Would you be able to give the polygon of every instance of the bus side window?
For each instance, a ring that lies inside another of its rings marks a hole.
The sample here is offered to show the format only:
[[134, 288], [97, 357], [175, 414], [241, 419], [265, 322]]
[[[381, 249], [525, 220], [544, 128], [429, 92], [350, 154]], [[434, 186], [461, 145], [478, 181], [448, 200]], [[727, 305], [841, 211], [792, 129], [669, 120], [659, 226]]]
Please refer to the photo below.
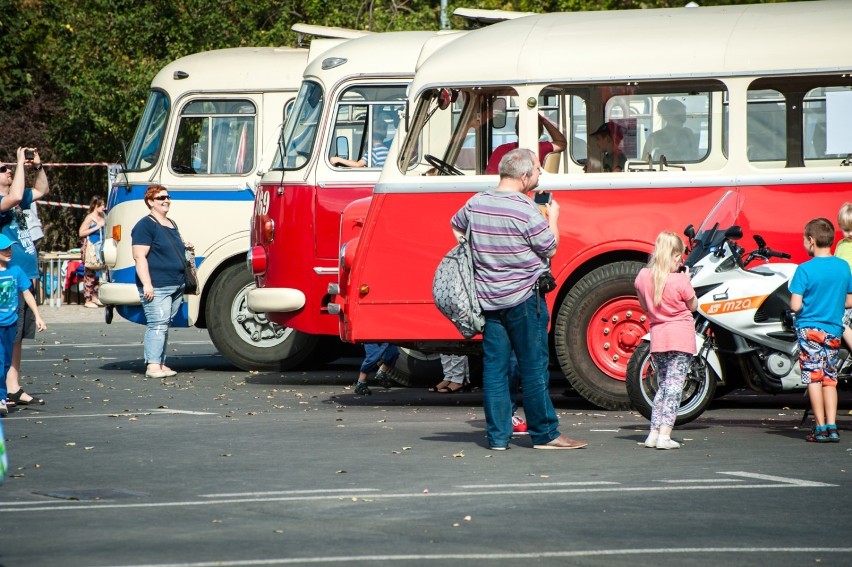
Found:
[[334, 168], [351, 167], [378, 169], [382, 167], [399, 122], [400, 112], [404, 107], [399, 101], [404, 100], [405, 87], [398, 85], [390, 86], [358, 86], [349, 89], [342, 94], [339, 102], [329, 143], [327, 158]]
[[210, 174], [241, 175], [249, 172], [254, 168], [255, 150], [255, 131], [256, 113], [254, 103], [246, 100], [196, 100], [191, 102], [182, 110], [171, 158], [171, 168], [175, 173], [189, 175], [203, 175]]

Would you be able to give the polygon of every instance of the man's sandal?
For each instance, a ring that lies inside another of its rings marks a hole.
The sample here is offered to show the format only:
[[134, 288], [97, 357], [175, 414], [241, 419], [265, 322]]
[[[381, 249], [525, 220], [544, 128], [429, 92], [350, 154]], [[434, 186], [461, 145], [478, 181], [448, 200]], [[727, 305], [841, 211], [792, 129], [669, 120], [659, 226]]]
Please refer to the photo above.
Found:
[[21, 387], [17, 392], [11, 393], [7, 393], [7, 403], [11, 403], [17, 405], [45, 405], [45, 400], [31, 396], [31, 400], [23, 400], [22, 397], [24, 395], [29, 395]]

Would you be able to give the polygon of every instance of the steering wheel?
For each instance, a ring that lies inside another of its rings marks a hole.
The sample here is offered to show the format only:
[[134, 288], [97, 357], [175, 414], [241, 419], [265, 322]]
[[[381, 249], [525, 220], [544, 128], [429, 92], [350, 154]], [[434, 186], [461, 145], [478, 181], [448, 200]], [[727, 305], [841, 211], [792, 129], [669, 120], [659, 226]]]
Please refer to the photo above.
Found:
[[426, 162], [437, 170], [441, 175], [449, 175], [462, 176], [465, 174], [458, 169], [444, 161], [430, 154], [425, 154], [424, 158]]

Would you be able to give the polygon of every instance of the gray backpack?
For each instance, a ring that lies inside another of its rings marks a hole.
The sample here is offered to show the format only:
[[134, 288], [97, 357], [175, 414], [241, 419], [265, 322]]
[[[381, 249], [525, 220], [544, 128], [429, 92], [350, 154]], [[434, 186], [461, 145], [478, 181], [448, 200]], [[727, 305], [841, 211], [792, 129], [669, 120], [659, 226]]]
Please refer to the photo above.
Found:
[[459, 244], [449, 251], [441, 261], [436, 270], [432, 288], [434, 302], [439, 311], [451, 321], [465, 338], [469, 339], [483, 331], [485, 324], [485, 319], [477, 297], [474, 283], [472, 253], [469, 242], [470, 232], [469, 224], [466, 234]]

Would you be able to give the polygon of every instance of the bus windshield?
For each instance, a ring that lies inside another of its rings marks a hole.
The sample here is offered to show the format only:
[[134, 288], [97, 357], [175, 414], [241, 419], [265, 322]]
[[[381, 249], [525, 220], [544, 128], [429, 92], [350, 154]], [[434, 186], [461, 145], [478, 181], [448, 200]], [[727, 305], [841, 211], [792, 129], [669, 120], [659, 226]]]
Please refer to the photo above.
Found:
[[317, 128], [323, 105], [323, 93], [320, 85], [307, 81], [302, 84], [292, 111], [289, 115], [284, 126], [276, 155], [274, 161], [273, 169], [283, 169], [292, 170], [299, 169], [305, 165], [310, 158], [317, 133]]
[[160, 91], [152, 90], [128, 152], [126, 167], [128, 171], [139, 171], [148, 169], [156, 164], [161, 150], [163, 136], [169, 113], [169, 100], [166, 94]]

